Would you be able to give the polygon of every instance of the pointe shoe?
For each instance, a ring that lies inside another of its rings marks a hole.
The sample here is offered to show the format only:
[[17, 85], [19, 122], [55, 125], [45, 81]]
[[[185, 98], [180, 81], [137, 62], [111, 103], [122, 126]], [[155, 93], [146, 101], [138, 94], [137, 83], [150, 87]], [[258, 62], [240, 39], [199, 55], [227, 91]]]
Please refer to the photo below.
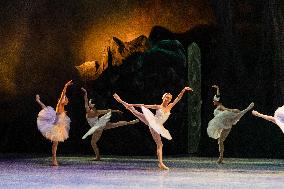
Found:
[[158, 164], [158, 167], [162, 170], [169, 170], [169, 168], [163, 164]]
[[101, 158], [99, 157], [95, 157], [94, 159], [93, 157], [93, 161], [101, 161]]
[[223, 158], [219, 158], [217, 161], [218, 164], [225, 164], [223, 162]]
[[115, 100], [125, 106], [126, 109], [128, 109], [132, 107], [132, 105], [125, 102], [115, 93], [114, 92], [113, 96]]
[[52, 162], [52, 166], [58, 166], [59, 165], [57, 161], [57, 160], [53, 161]]
[[114, 99], [120, 103], [122, 103], [122, 101], [120, 97], [115, 93], [113, 95]]
[[36, 101], [40, 101], [40, 97], [37, 93], [36, 97]]
[[249, 110], [253, 108], [254, 106], [254, 102], [252, 102], [249, 106], [248, 108]]
[[253, 110], [252, 113], [254, 116], [258, 116], [259, 113], [257, 111]]
[[57, 160], [56, 156], [53, 156], [52, 159], [52, 166], [58, 166], [59, 165]]

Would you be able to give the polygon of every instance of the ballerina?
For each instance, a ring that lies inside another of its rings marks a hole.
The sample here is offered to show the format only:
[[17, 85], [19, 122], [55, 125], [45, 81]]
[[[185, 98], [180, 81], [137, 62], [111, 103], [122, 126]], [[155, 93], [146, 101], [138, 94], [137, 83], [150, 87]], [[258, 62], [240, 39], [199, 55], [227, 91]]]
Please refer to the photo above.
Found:
[[[133, 114], [141, 121], [147, 125], [149, 126], [150, 132], [155, 142], [157, 147], [158, 167], [163, 170], [167, 170], [169, 169], [163, 162], [162, 156], [163, 154], [162, 150], [163, 144], [160, 135], [169, 140], [173, 139], [172, 138], [168, 130], [164, 128], [163, 124], [168, 118], [170, 114], [171, 109], [178, 103], [186, 91], [191, 91], [193, 90], [189, 87], [185, 87], [179, 94], [175, 100], [171, 103], [172, 97], [173, 96], [169, 93], [165, 93], [162, 97], [162, 103], [159, 105], [155, 105], [133, 104], [129, 104], [121, 99], [116, 93], [113, 95], [116, 100], [120, 103]], [[155, 116], [148, 108], [157, 110]], [[135, 107], [141, 107], [142, 113], [136, 110]]]
[[255, 103], [252, 103], [245, 109], [241, 111], [237, 109], [231, 109], [224, 107], [220, 101], [220, 91], [218, 86], [217, 85], [213, 85], [212, 87], [217, 89], [217, 92], [213, 99], [213, 103], [216, 108], [214, 111], [214, 117], [208, 124], [207, 132], [210, 138], [218, 139], [219, 151], [220, 154], [217, 163], [223, 163], [224, 146], [224, 142], [225, 140], [228, 136], [231, 130], [232, 126], [236, 124], [244, 114], [253, 108], [254, 104]]
[[72, 85], [72, 79], [65, 84], [65, 85], [62, 91], [55, 110], [50, 106], [47, 106], [43, 104], [40, 100], [40, 96], [36, 94], [36, 102], [40, 105], [42, 109], [39, 113], [37, 119], [37, 127], [44, 137], [53, 142], [52, 147], [52, 165], [54, 166], [58, 166], [56, 155], [58, 143], [61, 142], [65, 141], [69, 136], [70, 123], [70, 119], [66, 114], [64, 107], [69, 103], [66, 93], [68, 86]]
[[252, 113], [253, 115], [264, 119], [268, 121], [272, 122], [277, 125], [279, 126], [283, 133], [284, 133], [284, 104], [282, 107], [278, 107], [274, 114], [274, 116], [267, 115], [260, 113], [257, 111], [253, 110]]
[[[83, 88], [80, 89], [84, 92], [84, 97], [86, 113], [86, 118], [91, 128], [81, 139], [85, 139], [87, 136], [92, 135], [91, 144], [96, 156], [94, 160], [98, 161], [100, 160], [100, 156], [99, 149], [97, 145], [97, 143], [101, 136], [104, 129], [105, 130], [112, 129], [118, 127], [129, 125], [131, 125], [139, 122], [139, 120], [137, 119], [127, 122], [129, 121], [119, 121], [114, 123], [110, 122], [111, 113], [114, 112], [119, 113], [123, 113], [119, 110], [110, 110], [112, 109], [104, 110], [99, 110], [95, 108], [95, 104], [93, 104], [91, 99], [89, 100], [88, 101], [87, 91]], [[98, 117], [101, 116], [100, 118]]]

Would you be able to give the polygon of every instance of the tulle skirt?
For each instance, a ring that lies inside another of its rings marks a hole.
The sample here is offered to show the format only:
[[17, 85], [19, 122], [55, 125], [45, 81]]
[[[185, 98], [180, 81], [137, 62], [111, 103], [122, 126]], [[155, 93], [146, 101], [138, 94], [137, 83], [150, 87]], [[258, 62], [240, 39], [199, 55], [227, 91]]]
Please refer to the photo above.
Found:
[[[162, 119], [164, 118], [159, 118], [154, 115], [150, 110], [142, 106], [141, 108], [146, 120], [148, 121], [148, 126], [155, 130], [156, 132], [165, 138], [169, 140], [173, 139], [172, 138], [171, 135], [168, 130], [164, 128], [163, 123], [165, 120]], [[168, 117], [167, 115], [166, 119]]]
[[86, 136], [92, 135], [95, 131], [99, 129], [103, 130], [106, 126], [107, 122], [109, 122], [111, 117], [111, 111], [107, 113], [102, 116], [98, 119], [91, 118], [87, 118], [88, 122], [89, 123], [91, 127], [92, 128], [88, 130], [88, 132], [81, 138], [84, 139], [88, 137]]
[[284, 133], [284, 106], [283, 106], [281, 107], [280, 107], [275, 111], [274, 116], [276, 124], [279, 126], [283, 133]]
[[218, 139], [223, 129], [231, 129], [233, 125], [235, 125], [246, 112], [253, 108], [254, 104], [252, 102], [246, 109], [237, 113], [229, 111], [226, 110], [216, 115], [208, 124], [207, 132], [209, 137], [216, 139]]
[[47, 107], [41, 110], [38, 115], [37, 120], [37, 125], [39, 130], [45, 138], [46, 138], [52, 141], [62, 142], [68, 138], [69, 137], [70, 123], [71, 122], [69, 117], [67, 116], [65, 112], [58, 114], [56, 112], [52, 107], [48, 106]]

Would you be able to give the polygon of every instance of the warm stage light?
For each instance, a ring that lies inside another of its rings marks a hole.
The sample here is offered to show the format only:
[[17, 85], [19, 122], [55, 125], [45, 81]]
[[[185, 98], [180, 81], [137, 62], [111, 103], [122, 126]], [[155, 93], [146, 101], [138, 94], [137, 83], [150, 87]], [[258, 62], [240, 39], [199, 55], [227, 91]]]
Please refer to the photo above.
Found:
[[[215, 23], [215, 18], [212, 10], [206, 1], [193, 0], [188, 3], [179, 3], [169, 4], [159, 1], [142, 5], [130, 6], [126, 6], [120, 9], [115, 10], [107, 15], [102, 15], [103, 19], [102, 18], [98, 21], [94, 20], [93, 24], [86, 32], [80, 53], [81, 60], [89, 61], [98, 60], [101, 65], [102, 63], [106, 46], [110, 46], [111, 37], [116, 37], [125, 42], [130, 41], [141, 35], [148, 36], [154, 26], [162, 26], [174, 32], [185, 32], [197, 25], [210, 25]], [[78, 65], [82, 64], [84, 62], [80, 62]]]

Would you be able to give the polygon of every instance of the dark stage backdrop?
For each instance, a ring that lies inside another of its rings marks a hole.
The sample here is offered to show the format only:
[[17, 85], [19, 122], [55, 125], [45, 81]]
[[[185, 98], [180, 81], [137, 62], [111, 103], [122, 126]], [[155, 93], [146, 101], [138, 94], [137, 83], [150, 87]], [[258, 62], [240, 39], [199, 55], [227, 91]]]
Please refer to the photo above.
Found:
[[[187, 84], [187, 49], [194, 41], [201, 50], [201, 94], [202, 100], [201, 119], [201, 135], [197, 155], [204, 156], [218, 156], [217, 141], [208, 138], [206, 131], [208, 121], [213, 118], [212, 93], [211, 84], [220, 85], [224, 106], [243, 109], [251, 102], [255, 101], [255, 109], [272, 115], [276, 108], [284, 104], [284, 73], [283, 69], [284, 53], [284, 37], [283, 2], [279, 0], [236, 0], [221, 1], [217, 0], [147, 1], [136, 1], [132, 0], [114, 1], [63, 0], [11, 1], [0, 2], [0, 56], [0, 153], [50, 153], [50, 142], [44, 139], [36, 128], [36, 117], [40, 108], [35, 102], [35, 94], [40, 94], [43, 102], [54, 107], [66, 80], [74, 79], [74, 84], [67, 93], [70, 103], [66, 109], [71, 120], [70, 138], [59, 146], [59, 153], [74, 154], [92, 154], [89, 138], [81, 141], [81, 137], [88, 128], [84, 115], [83, 97], [79, 87], [86, 87], [99, 108], [124, 109], [111, 98], [112, 93], [117, 92], [129, 102], [138, 103], [160, 103], [162, 94], [167, 90], [176, 96], [183, 86]], [[256, 118], [248, 114], [233, 129], [225, 143], [225, 155], [233, 157], [257, 157], [284, 158], [284, 135], [278, 127], [271, 123]], [[102, 154], [133, 155], [155, 155], [155, 147], [147, 127], [141, 124], [130, 127], [126, 127], [105, 131], [99, 143]], [[145, 53], [137, 53], [125, 59], [121, 66], [115, 67], [110, 66], [94, 81], [81, 76], [75, 67], [87, 61], [96, 60], [100, 63], [106, 47], [110, 45], [112, 37], [117, 37], [123, 41], [130, 41], [142, 35], [146, 36], [150, 47]], [[173, 136], [173, 141], [165, 141], [165, 154], [172, 155], [188, 153], [187, 113], [187, 98], [183, 98], [175, 108], [166, 124]], [[134, 119], [126, 110], [123, 115], [114, 115], [112, 121]]]

